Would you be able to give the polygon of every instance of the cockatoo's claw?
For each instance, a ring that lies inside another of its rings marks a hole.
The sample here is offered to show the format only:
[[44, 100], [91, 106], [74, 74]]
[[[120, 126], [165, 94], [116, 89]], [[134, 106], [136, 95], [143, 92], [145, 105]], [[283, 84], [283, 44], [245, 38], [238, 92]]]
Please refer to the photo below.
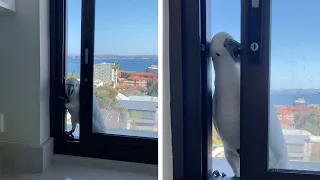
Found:
[[211, 174], [214, 176], [221, 176], [219, 171], [217, 170], [216, 170]]
[[72, 130], [68, 132], [65, 132], [65, 137], [68, 139], [74, 139], [73, 131]]
[[224, 173], [221, 174], [223, 178], [224, 177], [227, 175]]
[[59, 96], [59, 99], [62, 104], [64, 104], [68, 103], [68, 100], [66, 98]]

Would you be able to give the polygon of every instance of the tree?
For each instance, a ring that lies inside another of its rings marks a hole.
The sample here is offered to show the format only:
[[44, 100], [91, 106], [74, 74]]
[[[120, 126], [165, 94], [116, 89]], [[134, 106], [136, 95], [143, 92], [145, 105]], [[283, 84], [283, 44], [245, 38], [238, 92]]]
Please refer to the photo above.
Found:
[[137, 130], [136, 124], [137, 120], [141, 119], [141, 112], [133, 110], [133, 112], [132, 110], [130, 114], [131, 118], [131, 122], [132, 120], [131, 125], [131, 130]]
[[126, 73], [125, 78], [128, 79], [130, 77], [135, 75], [137, 73]]
[[212, 143], [213, 145], [217, 145], [222, 146], [222, 144], [223, 146], [222, 141], [215, 128], [213, 124], [212, 126]]
[[148, 87], [148, 94], [149, 96], [158, 97], [158, 83], [154, 83], [156, 84], [152, 84], [152, 85]]
[[69, 73], [67, 76], [68, 80], [69, 78], [73, 78], [80, 79], [80, 76], [78, 74], [74, 73]]
[[117, 99], [118, 92], [110, 86], [106, 85], [104, 86], [103, 86], [95, 88], [95, 93], [97, 97], [99, 104], [101, 108], [109, 109], [112, 108], [113, 105], [117, 104], [118, 100]]
[[120, 93], [128, 97], [129, 96], [131, 95], [124, 90], [121, 90]]
[[138, 90], [135, 90], [130, 93], [132, 95], [140, 95], [142, 93]]
[[128, 109], [124, 107], [122, 108], [121, 109], [120, 115], [121, 117], [121, 121], [125, 123], [127, 123], [128, 115]]
[[316, 136], [320, 136], [320, 114], [319, 110], [315, 109], [312, 109], [310, 112], [306, 113], [301, 113], [296, 115], [295, 118], [295, 124], [297, 129], [305, 130], [311, 133]]
[[115, 79], [113, 84], [113, 88], [116, 88], [117, 86], [117, 82], [118, 78], [117, 75], [117, 71], [120, 67], [120, 65], [118, 61], [115, 61], [112, 66], [113, 72], [114, 70], [114, 77], [115, 75], [114, 79]]

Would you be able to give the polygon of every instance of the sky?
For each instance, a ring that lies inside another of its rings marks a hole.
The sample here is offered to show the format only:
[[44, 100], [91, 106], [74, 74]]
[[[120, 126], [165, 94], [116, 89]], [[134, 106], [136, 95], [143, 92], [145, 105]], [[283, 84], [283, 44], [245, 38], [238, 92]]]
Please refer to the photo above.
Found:
[[[320, 17], [320, 12], [318, 7], [320, 7], [320, 0], [273, 0], [271, 8], [271, 82], [270, 80], [271, 89], [307, 88], [320, 88]], [[236, 40], [240, 41], [240, 0], [212, 0], [211, 9], [211, 34], [212, 36], [217, 33], [223, 31], [230, 33]], [[221, 7], [229, 7], [226, 9]]]
[[[320, 32], [320, 13], [319, 9], [320, 5], [320, 0], [272, 0], [271, 41], [271, 89], [308, 88], [320, 88]], [[158, 0], [96, 0], [95, 54], [121, 54], [125, 55], [148, 54], [157, 54], [158, 50]], [[240, 41], [240, 0], [211, 0], [211, 35], [224, 31], [234, 36], [236, 40]], [[80, 0], [68, 0], [68, 50], [69, 54], [79, 54], [80, 44], [81, 9]]]
[[[110, 54], [133, 55], [149, 55], [158, 54], [158, 0], [96, 0], [95, 11], [95, 54]], [[80, 50], [81, 26], [81, 0], [68, 0], [67, 10], [68, 20], [68, 50], [69, 54], [79, 54]]]

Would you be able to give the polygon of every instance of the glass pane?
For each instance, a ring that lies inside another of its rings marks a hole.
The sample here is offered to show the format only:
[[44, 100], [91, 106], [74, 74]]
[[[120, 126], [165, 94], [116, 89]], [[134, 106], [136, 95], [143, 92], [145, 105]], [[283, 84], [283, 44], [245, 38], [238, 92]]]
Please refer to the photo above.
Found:
[[[232, 0], [213, 0], [211, 3], [211, 25], [212, 25], [211, 29], [211, 33], [212, 37], [221, 32], [225, 32], [233, 36], [234, 40], [240, 42], [240, 24], [241, 20], [240, 9], [240, 0], [236, 1]], [[213, 170], [217, 170], [221, 173], [225, 173], [229, 177], [234, 175], [237, 171], [238, 173], [240, 169], [233, 171], [226, 157], [227, 150], [225, 152], [224, 144], [213, 124], [212, 148]], [[218, 76], [221, 77], [221, 75], [218, 71], [214, 71], [212, 76], [213, 80], [213, 88], [215, 92], [215, 97], [219, 96], [225, 96], [222, 94], [216, 94], [216, 90], [224, 87], [217, 88], [215, 82], [219, 79], [214, 79]], [[235, 168], [241, 166], [236, 164], [240, 162], [239, 155], [235, 153], [237, 163], [231, 163], [236, 166], [232, 166]], [[240, 134], [239, 129], [234, 129], [231, 133], [235, 132], [237, 137], [239, 137], [239, 139], [235, 141], [240, 142]], [[220, 60], [216, 58], [217, 59], [213, 58], [213, 63], [214, 69], [219, 68], [217, 62]], [[217, 107], [216, 112], [221, 110], [220, 105], [214, 106]], [[225, 8], [228, 8], [228, 13], [226, 13]], [[218, 118], [213, 117], [214, 121]], [[232, 84], [234, 82], [227, 82]], [[239, 89], [240, 92], [240, 86]], [[239, 104], [240, 107], [240, 101]]]
[[96, 0], [95, 29], [94, 78], [93, 113], [93, 133], [99, 133], [120, 134], [134, 136], [157, 137], [157, 130], [158, 122], [157, 118], [158, 104], [158, 8], [158, 0]]
[[[269, 168], [276, 168], [302, 170], [311, 170], [320, 171], [320, 166], [320, 85], [319, 77], [320, 57], [319, 45], [320, 35], [319, 33], [320, 29], [319, 23], [320, 23], [318, 8], [320, 5], [320, 1], [312, 0], [305, 1], [301, 0], [294, 1], [283, 0], [281, 1], [272, 1], [271, 58], [271, 86], [270, 103], [271, 107], [270, 112], [270, 139], [269, 146], [275, 153], [269, 153]], [[277, 124], [281, 126], [282, 132], [277, 130]]]
[[[66, 25], [66, 49], [67, 55], [65, 64], [66, 68], [66, 95], [69, 102], [72, 96], [68, 96], [68, 83], [70, 80], [70, 78], [75, 78], [75, 82], [80, 82], [80, 59], [81, 37], [81, 0], [67, 0], [67, 10], [66, 14], [67, 18]], [[71, 111], [66, 110], [66, 116], [65, 129], [67, 133], [74, 130], [73, 134], [75, 138], [79, 137], [79, 127], [77, 115], [73, 115], [72, 109]]]

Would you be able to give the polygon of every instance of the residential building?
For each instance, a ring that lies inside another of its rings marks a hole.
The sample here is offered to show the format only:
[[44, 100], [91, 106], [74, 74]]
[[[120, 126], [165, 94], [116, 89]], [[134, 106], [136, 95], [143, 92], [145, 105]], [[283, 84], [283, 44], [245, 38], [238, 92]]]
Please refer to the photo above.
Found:
[[315, 162], [319, 162], [320, 160], [320, 136], [311, 136], [310, 142], [309, 145], [309, 150], [311, 151], [309, 151], [311, 155], [310, 157], [310, 161]]
[[143, 77], [136, 75], [129, 77], [128, 79], [132, 81], [133, 81], [135, 86], [147, 87], [148, 79], [148, 78]]
[[94, 86], [96, 87], [100, 87], [104, 85], [103, 81], [98, 79], [95, 79], [94, 82]]
[[124, 82], [128, 87], [135, 86], [135, 81], [131, 80], [124, 80]]
[[130, 100], [139, 101], [145, 101], [158, 102], [158, 97], [149, 96], [145, 95], [136, 96], [133, 95], [128, 97]]
[[157, 126], [158, 122], [157, 118], [156, 118], [158, 102], [143, 101], [123, 100], [118, 100], [118, 103], [114, 106], [117, 108], [122, 108], [124, 107], [128, 109], [128, 113], [129, 115], [128, 120], [128, 124], [127, 128], [129, 129], [132, 128], [132, 124], [135, 124], [135, 130], [145, 130], [152, 131]]
[[119, 70], [117, 71], [118, 77], [119, 78], [125, 78], [125, 74], [126, 74], [124, 70]]
[[291, 161], [309, 161], [310, 157], [310, 152], [309, 145], [310, 139], [311, 141], [312, 134], [304, 130], [291, 129], [289, 130], [283, 130], [283, 132], [287, 146], [287, 149], [290, 162]]
[[95, 64], [94, 67], [94, 80], [100, 80], [104, 83], [102, 84], [110, 85], [115, 81], [114, 70], [112, 69], [113, 63], [102, 63], [98, 64]]
[[277, 110], [277, 115], [280, 122], [282, 128], [285, 129], [291, 129], [295, 127], [294, 116], [294, 112], [285, 108], [282, 108]]
[[126, 96], [121, 93], [118, 93], [117, 97], [115, 97], [119, 100], [130, 100], [130, 98]]
[[138, 72], [140, 73], [136, 73], [135, 76], [137, 76], [141, 78], [145, 78], [147, 81], [147, 86], [149, 86], [153, 84], [157, 83], [158, 79], [158, 74], [152, 73], [154, 72]]
[[134, 86], [129, 86], [128, 88], [124, 90], [125, 93], [131, 95], [146, 95], [148, 91], [146, 87], [139, 86], [133, 85]]

